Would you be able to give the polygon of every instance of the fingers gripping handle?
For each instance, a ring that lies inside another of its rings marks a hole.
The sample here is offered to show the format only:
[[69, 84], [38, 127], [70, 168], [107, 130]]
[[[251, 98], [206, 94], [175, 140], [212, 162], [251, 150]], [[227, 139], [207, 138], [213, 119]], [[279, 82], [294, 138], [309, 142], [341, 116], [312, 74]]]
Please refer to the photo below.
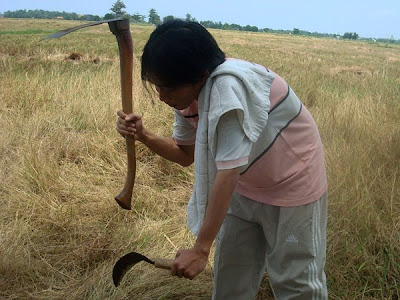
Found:
[[[120, 62], [121, 93], [122, 99], [122, 108], [125, 113], [129, 114], [133, 112], [132, 95], [132, 83], [133, 61], [133, 46], [129, 23], [129, 19], [125, 19], [108, 23], [110, 30], [116, 37], [118, 43]], [[126, 140], [127, 162], [127, 173], [124, 187], [118, 195], [114, 197], [118, 204], [123, 208], [129, 210], [131, 209], [132, 190], [134, 186], [136, 170], [135, 142], [133, 137], [127, 135]]]

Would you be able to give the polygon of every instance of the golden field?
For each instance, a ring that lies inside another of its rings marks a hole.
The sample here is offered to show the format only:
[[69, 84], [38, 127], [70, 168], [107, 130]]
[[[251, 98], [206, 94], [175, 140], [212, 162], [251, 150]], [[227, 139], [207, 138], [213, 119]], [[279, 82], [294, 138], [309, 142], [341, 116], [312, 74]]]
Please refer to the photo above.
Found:
[[[194, 238], [186, 227], [185, 208], [190, 195], [193, 179], [192, 168], [184, 168], [163, 160], [137, 142], [137, 171], [132, 212], [120, 210], [113, 198], [124, 185], [126, 166], [125, 143], [115, 130], [116, 111], [120, 109], [119, 62], [117, 44], [107, 25], [92, 27], [72, 33], [60, 39], [42, 41], [41, 37], [81, 23], [73, 21], [0, 19], [0, 299], [147, 299], [210, 299], [212, 287], [212, 258], [204, 272], [192, 281], [169, 276], [167, 271], [156, 269], [145, 263], [140, 263], [128, 272], [119, 288], [114, 287], [111, 278], [112, 267], [118, 258], [127, 252], [136, 251], [151, 257], [173, 258], [177, 249], [192, 246]], [[331, 299], [400, 299], [400, 47], [396, 45], [256, 33], [210, 30], [228, 56], [250, 60], [265, 65], [286, 79], [312, 113], [319, 127], [325, 150], [329, 185], [328, 252], [326, 269]], [[172, 135], [173, 112], [144, 89], [140, 80], [140, 51], [154, 27], [131, 25], [134, 44], [134, 109], [144, 115], [144, 125], [162, 135]], [[266, 276], [257, 299], [272, 299]], [[69, 59], [73, 53], [81, 59]]]

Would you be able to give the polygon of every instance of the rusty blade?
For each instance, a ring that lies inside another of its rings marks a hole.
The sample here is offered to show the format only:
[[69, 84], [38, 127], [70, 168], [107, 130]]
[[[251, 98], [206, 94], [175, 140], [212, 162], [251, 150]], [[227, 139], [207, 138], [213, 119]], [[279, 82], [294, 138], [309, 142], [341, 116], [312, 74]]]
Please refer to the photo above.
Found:
[[112, 19], [99, 21], [80, 25], [66, 29], [60, 31], [51, 35], [44, 37], [43, 39], [59, 38], [67, 34], [80, 29], [92, 26], [95, 26], [100, 24], [118, 21], [124, 20], [121, 18], [115, 18], [117, 19]]
[[114, 285], [117, 287], [120, 283], [123, 277], [128, 270], [136, 264], [142, 261], [144, 261], [154, 265], [156, 263], [145, 256], [139, 253], [133, 252], [131, 252], [121, 257], [115, 264], [113, 270], [113, 274], [112, 274]]

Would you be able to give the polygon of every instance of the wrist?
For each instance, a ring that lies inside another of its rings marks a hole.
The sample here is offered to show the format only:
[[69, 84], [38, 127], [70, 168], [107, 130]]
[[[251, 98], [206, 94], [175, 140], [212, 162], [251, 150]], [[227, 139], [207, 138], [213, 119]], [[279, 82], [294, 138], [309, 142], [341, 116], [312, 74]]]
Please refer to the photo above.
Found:
[[142, 129], [142, 131], [140, 135], [139, 134], [137, 140], [141, 142], [146, 145], [147, 145], [147, 143], [149, 139], [149, 133], [146, 129]]
[[208, 243], [202, 243], [197, 240], [194, 246], [193, 247], [196, 251], [200, 253], [200, 254], [205, 256], [208, 257], [210, 253], [211, 245], [208, 245]]

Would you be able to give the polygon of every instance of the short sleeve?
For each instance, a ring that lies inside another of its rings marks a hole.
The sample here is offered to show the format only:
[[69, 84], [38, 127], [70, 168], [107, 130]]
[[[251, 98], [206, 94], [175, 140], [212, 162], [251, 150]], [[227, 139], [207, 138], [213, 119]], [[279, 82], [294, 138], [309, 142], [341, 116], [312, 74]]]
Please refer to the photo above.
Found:
[[251, 150], [252, 144], [245, 134], [239, 122], [236, 110], [232, 110], [224, 114], [220, 119], [217, 128], [217, 138], [216, 159], [215, 157], [216, 165], [218, 170], [229, 169], [244, 166], [248, 164], [248, 157]]
[[176, 144], [181, 145], [194, 145], [195, 143], [196, 132], [196, 128], [191, 124], [189, 122], [185, 117], [181, 115], [175, 110], [174, 109], [175, 119], [173, 126], [173, 134], [172, 138], [174, 139]]

